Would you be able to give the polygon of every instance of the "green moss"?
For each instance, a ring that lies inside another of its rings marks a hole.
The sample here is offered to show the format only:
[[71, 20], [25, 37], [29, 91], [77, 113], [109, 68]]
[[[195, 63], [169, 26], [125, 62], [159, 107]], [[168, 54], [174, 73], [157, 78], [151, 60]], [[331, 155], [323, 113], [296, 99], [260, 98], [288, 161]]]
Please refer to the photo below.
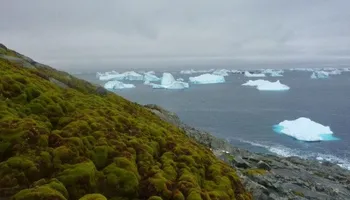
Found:
[[152, 196], [147, 199], [149, 200], [163, 200], [161, 197], [157, 196]]
[[200, 193], [196, 191], [193, 191], [188, 195], [187, 200], [202, 200]]
[[92, 158], [92, 160], [97, 168], [100, 169], [105, 167], [107, 163], [109, 147], [107, 146], [98, 146], [94, 148], [94, 152]]
[[101, 194], [88, 194], [84, 196], [79, 199], [80, 200], [107, 200], [107, 198]]
[[[245, 190], [234, 170], [217, 159], [210, 151], [187, 136], [182, 130], [162, 120], [145, 108], [87, 82], [76, 78], [64, 72], [58, 71], [50, 67], [31, 61], [31, 69], [4, 59], [0, 57], [0, 196], [8, 198], [23, 189], [23, 193], [17, 197], [21, 197], [41, 199], [50, 198], [46, 192], [50, 191], [60, 199], [78, 199], [87, 194], [99, 193], [110, 199], [116, 200], [137, 199], [147, 199], [154, 196], [164, 199], [177, 199], [181, 200], [186, 198], [200, 199], [251, 199], [250, 195]], [[0, 54], [10, 54], [20, 59], [29, 59], [13, 51], [2, 48]], [[30, 196], [28, 190], [36, 195]]]
[[54, 200], [52, 199], [59, 200], [68, 200], [60, 192], [54, 189], [49, 186], [45, 185], [46, 186], [35, 187], [37, 188], [26, 189], [22, 190], [15, 195], [13, 196], [12, 200], [39, 200], [37, 199], [44, 200]]
[[74, 199], [83, 195], [90, 192], [94, 192], [96, 188], [96, 169], [93, 163], [91, 162], [83, 162], [85, 163], [81, 163], [74, 165], [70, 166], [65, 170], [59, 174], [58, 175], [58, 180], [62, 182], [66, 187], [70, 195], [70, 197]]
[[243, 172], [246, 173], [248, 175], [253, 176], [260, 175], [264, 175], [268, 172], [266, 170], [262, 169], [248, 169]]
[[104, 169], [103, 168], [103, 173], [106, 178], [106, 182], [107, 184], [105, 189], [109, 191], [112, 195], [121, 195], [119, 194], [125, 195], [129, 197], [134, 197], [138, 195], [139, 181], [137, 175], [131, 170], [129, 170], [118, 167], [116, 163], [112, 163]]
[[305, 196], [303, 192], [293, 190], [293, 192], [292, 190], [293, 194], [298, 195], [296, 196], [304, 197]]

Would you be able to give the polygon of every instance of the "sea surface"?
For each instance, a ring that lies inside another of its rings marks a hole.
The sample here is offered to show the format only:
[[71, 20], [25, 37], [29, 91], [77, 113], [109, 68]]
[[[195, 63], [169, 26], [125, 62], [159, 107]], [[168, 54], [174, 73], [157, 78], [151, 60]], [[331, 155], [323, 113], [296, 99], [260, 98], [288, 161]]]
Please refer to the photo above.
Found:
[[[350, 169], [350, 72], [345, 72], [340, 75], [334, 75], [327, 79], [310, 79], [311, 72], [299, 71], [286, 71], [283, 77], [268, 77], [264, 79], [272, 81], [279, 80], [290, 87], [290, 91], [260, 91], [252, 87], [245, 87], [241, 85], [248, 80], [253, 80], [240, 74], [230, 74], [226, 79], [226, 83], [201, 85], [190, 85], [190, 89], [180, 90], [171, 90], [153, 89], [141, 82], [131, 81], [137, 88], [114, 91], [118, 94], [132, 101], [142, 104], [157, 104], [177, 114], [187, 124], [200, 129], [208, 131], [218, 137], [226, 139], [236, 146], [257, 152], [277, 154], [283, 156], [297, 156], [310, 159], [327, 160], [337, 163], [342, 167]], [[273, 126], [284, 120], [293, 120], [300, 117], [305, 117], [329, 127], [340, 140], [334, 141], [312, 142], [302, 142], [283, 134], [273, 132]], [[95, 73], [83, 73], [75, 76], [103, 85], [103, 81], [98, 80]], [[173, 71], [174, 78], [183, 78], [188, 81], [189, 75], [184, 75]], [[161, 75], [160, 70], [157, 75]]]

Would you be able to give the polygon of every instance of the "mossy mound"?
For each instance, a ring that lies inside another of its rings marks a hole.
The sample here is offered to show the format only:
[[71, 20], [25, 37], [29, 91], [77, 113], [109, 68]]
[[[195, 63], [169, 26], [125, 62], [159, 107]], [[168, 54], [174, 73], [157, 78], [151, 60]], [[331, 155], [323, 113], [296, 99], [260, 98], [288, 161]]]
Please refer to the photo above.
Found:
[[[34, 61], [7, 48], [0, 50], [0, 196], [18, 199], [133, 199], [251, 199], [250, 195], [246, 192], [234, 170], [216, 158], [209, 149], [193, 141], [180, 129], [162, 120], [144, 107], [109, 92], [103, 91], [99, 87]], [[21, 61], [30, 63], [31, 67], [25, 67], [17, 63]], [[16, 58], [16, 62], [12, 62], [11, 56]]]

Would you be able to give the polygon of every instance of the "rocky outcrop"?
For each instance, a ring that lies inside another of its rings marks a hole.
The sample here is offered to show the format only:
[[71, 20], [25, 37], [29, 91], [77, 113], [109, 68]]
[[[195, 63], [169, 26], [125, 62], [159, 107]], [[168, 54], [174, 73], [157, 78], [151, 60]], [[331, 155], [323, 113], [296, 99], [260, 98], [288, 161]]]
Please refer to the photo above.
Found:
[[350, 171], [344, 169], [335, 164], [326, 161], [322, 162], [314, 160], [306, 160], [296, 157], [281, 157], [273, 155], [255, 153], [251, 152], [231, 146], [227, 141], [217, 138], [206, 132], [198, 130], [183, 123], [175, 114], [155, 105], [146, 105], [151, 111], [163, 119], [181, 128], [191, 137], [211, 149], [215, 155], [236, 169], [245, 186], [252, 194], [254, 199], [269, 200], [311, 199], [328, 200], [346, 200], [350, 199]]

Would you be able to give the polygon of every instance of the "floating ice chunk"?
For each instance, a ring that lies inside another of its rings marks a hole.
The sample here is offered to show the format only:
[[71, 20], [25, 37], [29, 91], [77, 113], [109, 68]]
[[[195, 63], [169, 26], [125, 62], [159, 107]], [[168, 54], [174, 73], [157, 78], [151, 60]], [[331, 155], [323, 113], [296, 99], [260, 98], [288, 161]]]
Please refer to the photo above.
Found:
[[225, 69], [219, 69], [221, 70], [216, 70], [213, 72], [212, 73], [212, 74], [222, 76], [228, 76], [229, 74], [228, 73], [232, 71]]
[[131, 80], [129, 81], [137, 80], [142, 81], [144, 78], [144, 76], [133, 71], [128, 71], [121, 74], [122, 75], [124, 80]]
[[236, 74], [240, 74], [241, 72], [241, 71], [233, 69], [232, 71], [231, 69], [231, 73]]
[[324, 71], [314, 71], [311, 76], [311, 79], [322, 79], [327, 78], [329, 77], [329, 73]]
[[270, 81], [259, 79], [257, 80], [250, 80], [247, 82], [241, 85], [246, 86], [256, 86], [268, 83]]
[[258, 77], [265, 77], [265, 74], [261, 73], [255, 73], [253, 74], [248, 71], [245, 71], [244, 75], [247, 77], [253, 77], [251, 78]]
[[144, 78], [145, 82], [148, 81], [149, 82], [160, 81], [161, 79], [154, 74], [149, 72], [148, 72], [144, 74]]
[[282, 133], [290, 136], [293, 137], [298, 140], [307, 141], [323, 141], [338, 140], [338, 138], [334, 137], [332, 132], [329, 126], [325, 126], [321, 124], [315, 122], [308, 118], [302, 117], [295, 120], [285, 120], [276, 125], [273, 126], [273, 130], [278, 133]]
[[189, 70], [182, 70], [181, 69], [180, 74], [190, 74], [195, 73], [197, 72], [192, 69]]
[[132, 84], [126, 84], [119, 81], [107, 81], [109, 82], [105, 83], [104, 88], [110, 90], [124, 89], [133, 88], [136, 86]]
[[276, 82], [271, 82], [267, 81], [266, 83], [258, 85], [257, 88], [258, 90], [267, 91], [282, 91], [291, 89], [289, 87], [289, 86], [283, 84], [282, 85], [278, 79]]
[[182, 81], [183, 83], [184, 79], [183, 78], [179, 78], [175, 80], [180, 81]]
[[256, 86], [258, 90], [267, 91], [282, 91], [291, 89], [286, 85], [282, 84], [281, 84], [279, 80], [275, 81], [277, 82], [272, 82], [265, 80], [259, 79], [257, 80], [251, 80], [241, 85], [246, 86]]
[[194, 77], [189, 77], [189, 81], [194, 84], [206, 84], [221, 83], [225, 82], [225, 80], [224, 76], [217, 75], [211, 74], [202, 74], [202, 75]]
[[181, 69], [180, 74], [187, 74], [202, 73], [209, 73], [214, 71], [214, 69], [204, 70], [195, 70], [191, 69], [189, 70], [182, 70]]
[[159, 88], [166, 89], [182, 89], [189, 88], [189, 84], [185, 82], [180, 81], [176, 81], [172, 75], [173, 74], [167, 73], [163, 73], [162, 79], [161, 80], [161, 84], [151, 84], [154, 89], [161, 89]]
[[339, 75], [343, 72], [338, 69], [333, 69], [335, 70], [332, 70], [328, 72], [326, 72], [330, 75]]
[[100, 73], [98, 72], [96, 76], [100, 79], [99, 80], [103, 81], [107, 81], [110, 80], [115, 79], [121, 76], [118, 72], [113, 71], [111, 72]]

